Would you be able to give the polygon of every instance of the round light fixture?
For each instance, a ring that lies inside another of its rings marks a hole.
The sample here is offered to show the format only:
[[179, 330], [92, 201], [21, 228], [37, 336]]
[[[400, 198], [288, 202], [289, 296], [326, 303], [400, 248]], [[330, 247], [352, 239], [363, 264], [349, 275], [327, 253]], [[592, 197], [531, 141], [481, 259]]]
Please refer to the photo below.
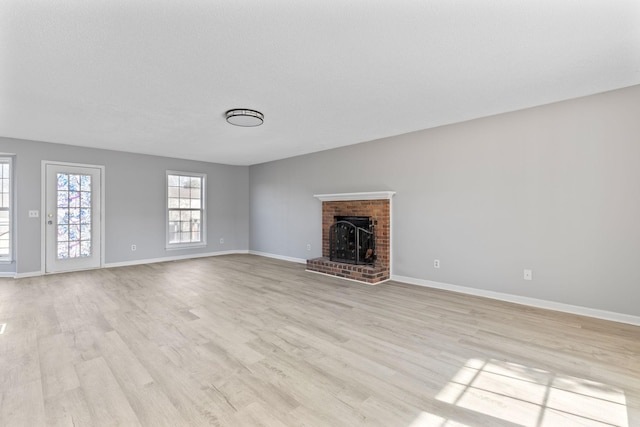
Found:
[[263, 123], [264, 119], [263, 114], [257, 111], [248, 109], [233, 109], [226, 112], [226, 118], [227, 122], [231, 124], [236, 126], [247, 127], [254, 127], [259, 126]]

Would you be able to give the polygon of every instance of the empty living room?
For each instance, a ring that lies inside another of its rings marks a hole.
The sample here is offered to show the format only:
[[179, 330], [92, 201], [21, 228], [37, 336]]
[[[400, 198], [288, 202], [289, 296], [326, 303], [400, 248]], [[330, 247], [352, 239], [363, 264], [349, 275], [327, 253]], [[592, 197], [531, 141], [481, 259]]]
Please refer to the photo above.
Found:
[[0, 3], [0, 426], [435, 427], [486, 427], [640, 426], [640, 3], [636, 0], [326, 1], [132, 0], [5, 0]]

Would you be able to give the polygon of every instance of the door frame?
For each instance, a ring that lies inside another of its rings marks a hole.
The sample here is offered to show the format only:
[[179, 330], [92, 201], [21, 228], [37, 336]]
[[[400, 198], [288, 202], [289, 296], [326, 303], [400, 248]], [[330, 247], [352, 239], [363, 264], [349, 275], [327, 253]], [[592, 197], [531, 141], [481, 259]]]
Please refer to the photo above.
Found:
[[100, 208], [99, 212], [100, 218], [100, 264], [99, 268], [104, 268], [105, 264], [105, 242], [106, 238], [105, 227], [105, 165], [99, 165], [56, 161], [42, 160], [41, 165], [41, 207], [40, 211], [41, 223], [41, 269], [40, 273], [43, 275], [50, 274], [58, 274], [54, 272], [47, 274], [46, 263], [46, 226], [46, 217], [47, 205], [46, 207], [47, 175], [46, 170], [48, 165], [63, 166], [93, 168], [100, 170]]

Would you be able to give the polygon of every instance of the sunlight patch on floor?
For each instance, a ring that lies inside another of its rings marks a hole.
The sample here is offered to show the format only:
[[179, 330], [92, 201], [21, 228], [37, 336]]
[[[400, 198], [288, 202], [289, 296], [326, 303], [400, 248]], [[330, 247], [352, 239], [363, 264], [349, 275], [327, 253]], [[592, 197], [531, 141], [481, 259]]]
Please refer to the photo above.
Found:
[[[496, 360], [470, 359], [441, 391], [436, 397], [437, 400], [491, 417], [527, 426], [611, 426], [628, 427], [628, 421], [625, 396], [623, 391], [605, 384], [502, 361]], [[463, 426], [453, 420], [422, 412], [409, 427], [437, 427]]]

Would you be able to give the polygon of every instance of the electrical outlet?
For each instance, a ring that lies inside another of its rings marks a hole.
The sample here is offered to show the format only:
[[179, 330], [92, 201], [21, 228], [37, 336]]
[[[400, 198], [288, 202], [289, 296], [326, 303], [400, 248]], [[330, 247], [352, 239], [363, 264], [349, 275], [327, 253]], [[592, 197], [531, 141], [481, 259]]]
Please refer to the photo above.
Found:
[[220, 238], [219, 242], [220, 242], [221, 245], [224, 244], [224, 238]]
[[433, 264], [434, 266], [434, 268], [440, 268], [440, 260], [436, 259], [435, 259]]
[[137, 246], [134, 244], [132, 244], [131, 247], [131, 251], [135, 251], [137, 250]]
[[532, 280], [532, 270], [528, 269], [525, 269], [524, 272], [524, 280], [528, 280], [528, 281]]
[[311, 245], [309, 242], [306, 246], [306, 250], [309, 251], [311, 251]]
[[38, 218], [39, 216], [39, 211], [37, 210], [29, 210], [28, 213], [28, 217], [31, 218]]

